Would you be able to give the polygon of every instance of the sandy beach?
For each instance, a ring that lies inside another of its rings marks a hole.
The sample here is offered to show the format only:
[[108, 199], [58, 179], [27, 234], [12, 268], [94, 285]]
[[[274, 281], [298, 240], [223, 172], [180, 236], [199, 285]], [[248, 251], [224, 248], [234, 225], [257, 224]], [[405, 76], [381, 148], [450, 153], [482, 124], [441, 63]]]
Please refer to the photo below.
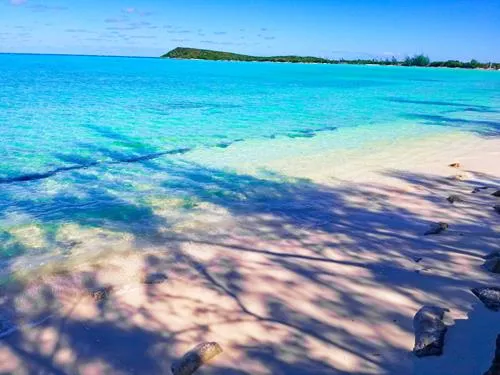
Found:
[[[216, 341], [225, 351], [199, 370], [198, 374], [380, 374], [465, 375], [486, 373], [492, 361], [499, 326], [497, 313], [488, 310], [469, 290], [474, 287], [498, 285], [498, 276], [482, 268], [486, 254], [500, 250], [500, 216], [492, 207], [500, 202], [492, 193], [500, 188], [500, 139], [465, 133], [444, 139], [433, 137], [412, 142], [378, 145], [367, 151], [305, 153], [300, 159], [278, 158], [249, 166], [232, 164], [231, 153], [240, 153], [252, 145], [241, 143], [219, 151], [220, 168], [196, 170], [197, 180], [189, 187], [200, 192], [216, 188], [219, 193], [200, 199], [188, 220], [177, 222], [169, 216], [167, 205], [158, 202], [143, 230], [127, 231], [126, 226], [114, 234], [90, 232], [86, 241], [70, 243], [73, 248], [98, 249], [93, 258], [73, 264], [69, 273], [63, 266], [2, 286], [1, 306], [0, 374], [169, 374], [172, 362], [200, 342]], [[412, 352], [414, 341], [413, 316], [424, 305], [436, 305], [449, 309], [443, 356], [418, 358]], [[437, 235], [423, 236], [431, 223], [448, 222], [449, 229]], [[190, 166], [177, 172], [190, 179], [198, 154], [192, 153]], [[461, 197], [460, 203], [446, 201], [451, 194]], [[27, 240], [36, 241], [36, 231], [28, 232]], [[68, 228], [66, 242], [72, 242], [72, 228]], [[300, 142], [320, 142], [320, 136]], [[107, 254], [107, 247], [120, 250]], [[460, 169], [448, 166], [458, 161]], [[477, 187], [488, 187], [473, 194]]]

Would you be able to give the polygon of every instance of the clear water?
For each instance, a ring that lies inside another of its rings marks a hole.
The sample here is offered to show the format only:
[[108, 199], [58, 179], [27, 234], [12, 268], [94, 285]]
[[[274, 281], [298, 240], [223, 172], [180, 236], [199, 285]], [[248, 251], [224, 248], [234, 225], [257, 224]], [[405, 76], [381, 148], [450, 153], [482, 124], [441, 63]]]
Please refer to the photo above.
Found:
[[[364, 147], [375, 140], [403, 137], [417, 138], [427, 134], [455, 131], [470, 131], [487, 137], [500, 134], [500, 72], [367, 66], [177, 61], [151, 59], [71, 56], [0, 55], [0, 256], [6, 268], [11, 259], [30, 253], [56, 254], [61, 248], [57, 233], [61, 226], [73, 223], [87, 227], [106, 227], [113, 230], [127, 223], [151, 224], [151, 197], [181, 197], [189, 208], [192, 197], [190, 183], [198, 179], [192, 172], [188, 180], [183, 158], [195, 149], [215, 153], [228, 149], [236, 142], [271, 142], [276, 139], [290, 140], [286, 152], [293, 156], [295, 143], [298, 139], [318, 137], [328, 133], [328, 149]], [[45, 238], [34, 245], [18, 239], [18, 229], [35, 225]], [[195, 165], [196, 170], [214, 168], [208, 160]], [[349, 129], [350, 135], [348, 143], [345, 137], [334, 137]], [[253, 155], [237, 155], [244, 161]]]

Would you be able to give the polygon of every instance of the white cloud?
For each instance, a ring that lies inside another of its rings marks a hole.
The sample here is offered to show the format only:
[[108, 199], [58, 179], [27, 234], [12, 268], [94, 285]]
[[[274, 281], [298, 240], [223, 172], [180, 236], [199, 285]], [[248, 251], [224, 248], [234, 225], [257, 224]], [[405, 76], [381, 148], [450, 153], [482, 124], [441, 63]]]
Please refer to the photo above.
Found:
[[122, 8], [122, 12], [129, 14], [137, 14], [142, 17], [149, 16], [153, 15], [153, 12], [145, 11], [141, 11], [138, 9], [134, 7], [128, 7], [123, 9]]
[[25, 3], [26, 3], [27, 0], [10, 0], [10, 4], [16, 6], [21, 5]]

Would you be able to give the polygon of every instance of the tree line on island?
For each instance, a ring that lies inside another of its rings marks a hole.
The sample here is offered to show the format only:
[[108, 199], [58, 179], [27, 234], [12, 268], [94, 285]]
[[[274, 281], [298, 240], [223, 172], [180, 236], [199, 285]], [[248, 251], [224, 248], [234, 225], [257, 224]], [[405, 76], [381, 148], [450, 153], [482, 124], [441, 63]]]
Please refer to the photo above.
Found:
[[273, 62], [306, 63], [331, 64], [375, 65], [411, 66], [428, 67], [442, 67], [455, 68], [500, 70], [500, 63], [482, 63], [474, 59], [468, 62], [462, 62], [457, 60], [437, 61], [431, 61], [428, 56], [421, 54], [411, 57], [407, 57], [403, 60], [397, 60], [394, 56], [390, 59], [341, 59], [337, 60], [310, 56], [297, 56], [293, 55], [285, 56], [269, 56], [265, 57], [259, 56], [253, 56], [228, 52], [192, 48], [178, 47], [161, 56], [162, 58], [185, 59], [192, 59], [222, 61]]

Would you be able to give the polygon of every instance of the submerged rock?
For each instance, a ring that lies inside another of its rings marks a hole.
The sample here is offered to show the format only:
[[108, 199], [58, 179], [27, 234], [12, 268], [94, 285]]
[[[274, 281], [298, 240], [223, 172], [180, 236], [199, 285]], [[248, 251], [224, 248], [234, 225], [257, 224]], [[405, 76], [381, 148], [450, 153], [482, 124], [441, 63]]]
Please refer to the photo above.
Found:
[[145, 284], [159, 284], [165, 282], [168, 278], [166, 274], [157, 272], [159, 273], [152, 273], [148, 274], [144, 277], [143, 282]]
[[431, 235], [438, 234], [448, 229], [449, 225], [448, 224], [443, 222], [438, 222], [440, 223], [432, 223], [430, 226], [429, 230], [428, 230], [423, 234], [426, 235]]
[[489, 369], [484, 375], [500, 375], [500, 335], [498, 335], [496, 339], [496, 348], [494, 356], [491, 367]]
[[432, 356], [438, 356], [443, 353], [444, 339], [447, 328], [443, 321], [445, 313], [450, 310], [435, 306], [423, 306], [415, 315], [413, 323], [415, 334], [415, 345], [413, 351], [417, 357]]
[[496, 212], [500, 214], [500, 205], [495, 205], [493, 208]]
[[221, 347], [218, 343], [214, 342], [205, 342], [198, 345], [194, 348], [189, 351], [180, 359], [172, 364], [171, 369], [173, 375], [190, 375], [194, 373], [197, 369], [218, 355], [223, 351]]
[[447, 199], [449, 202], [453, 204], [453, 203], [458, 202], [463, 202], [463, 199], [458, 195], [450, 195]]
[[500, 288], [494, 287], [480, 287], [471, 289], [472, 293], [489, 309], [493, 311], [500, 311]]
[[498, 190], [494, 192], [490, 195], [492, 195], [496, 197], [500, 197], [500, 190]]

